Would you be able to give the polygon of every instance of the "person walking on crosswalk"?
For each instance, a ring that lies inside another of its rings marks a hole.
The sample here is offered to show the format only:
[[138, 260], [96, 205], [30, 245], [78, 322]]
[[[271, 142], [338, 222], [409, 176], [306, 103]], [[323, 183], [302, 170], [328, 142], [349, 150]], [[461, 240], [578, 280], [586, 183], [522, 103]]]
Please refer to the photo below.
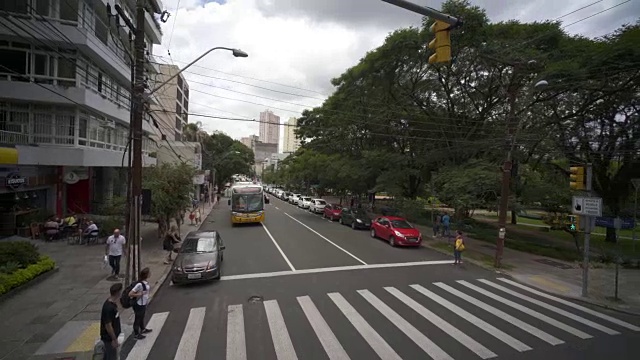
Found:
[[462, 264], [462, 253], [465, 249], [463, 235], [462, 236], [462, 231], [458, 230], [456, 233], [456, 237], [454, 245], [454, 264]]
[[134, 339], [140, 340], [145, 338], [144, 334], [151, 332], [152, 330], [145, 327], [144, 320], [149, 299], [150, 286], [147, 280], [151, 274], [150, 269], [147, 267], [141, 270], [138, 282], [133, 288], [129, 294], [129, 297], [137, 299], [133, 306], [134, 313], [135, 315], [133, 328], [134, 330]]

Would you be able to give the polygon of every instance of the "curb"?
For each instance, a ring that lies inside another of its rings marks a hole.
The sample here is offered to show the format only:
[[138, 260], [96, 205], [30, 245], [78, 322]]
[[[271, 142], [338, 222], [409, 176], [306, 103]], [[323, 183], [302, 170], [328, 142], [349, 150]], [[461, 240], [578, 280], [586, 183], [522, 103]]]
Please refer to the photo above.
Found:
[[[499, 270], [493, 267], [488, 266], [485, 264], [477, 260], [467, 257], [463, 260], [466, 262], [471, 263], [484, 269], [490, 271], [500, 274], [506, 274]], [[441, 249], [429, 245], [424, 243], [421, 246], [438, 252], [444, 254], [451, 256], [451, 253]]]
[[0, 296], [0, 303], [1, 303], [11, 298], [25, 290], [40, 283], [59, 271], [59, 267], [56, 266], [52, 269], [46, 272], [42, 273], [30, 281], [13, 289], [6, 293]]

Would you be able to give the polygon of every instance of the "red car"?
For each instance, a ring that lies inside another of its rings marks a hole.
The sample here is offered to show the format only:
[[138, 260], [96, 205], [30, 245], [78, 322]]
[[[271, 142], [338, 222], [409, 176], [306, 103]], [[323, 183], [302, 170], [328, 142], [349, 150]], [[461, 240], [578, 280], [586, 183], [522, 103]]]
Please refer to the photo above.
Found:
[[421, 233], [404, 218], [393, 216], [385, 216], [374, 219], [371, 225], [370, 235], [374, 238], [380, 238], [388, 241], [391, 246], [420, 246], [422, 241]]
[[323, 212], [323, 218], [327, 218], [333, 221], [340, 219], [342, 211], [342, 206], [338, 204], [327, 204], [324, 209]]

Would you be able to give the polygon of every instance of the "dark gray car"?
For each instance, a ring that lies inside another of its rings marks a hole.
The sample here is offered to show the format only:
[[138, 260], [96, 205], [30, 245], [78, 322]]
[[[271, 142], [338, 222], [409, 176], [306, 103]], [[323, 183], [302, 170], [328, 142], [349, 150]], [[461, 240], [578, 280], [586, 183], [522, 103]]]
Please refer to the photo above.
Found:
[[221, 264], [223, 260], [223, 255], [225, 247], [218, 231], [194, 231], [188, 233], [180, 248], [178, 255], [175, 260], [172, 268], [171, 279], [174, 284], [179, 284], [209, 280], [216, 280], [221, 278]]

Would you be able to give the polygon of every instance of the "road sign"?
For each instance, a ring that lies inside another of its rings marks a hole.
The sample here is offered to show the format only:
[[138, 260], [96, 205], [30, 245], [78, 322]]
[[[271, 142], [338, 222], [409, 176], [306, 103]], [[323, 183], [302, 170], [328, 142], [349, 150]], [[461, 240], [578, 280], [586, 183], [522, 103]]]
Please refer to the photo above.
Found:
[[575, 197], [574, 195], [572, 203], [572, 213], [577, 215], [596, 216], [594, 217], [602, 216], [602, 199], [594, 197]]

